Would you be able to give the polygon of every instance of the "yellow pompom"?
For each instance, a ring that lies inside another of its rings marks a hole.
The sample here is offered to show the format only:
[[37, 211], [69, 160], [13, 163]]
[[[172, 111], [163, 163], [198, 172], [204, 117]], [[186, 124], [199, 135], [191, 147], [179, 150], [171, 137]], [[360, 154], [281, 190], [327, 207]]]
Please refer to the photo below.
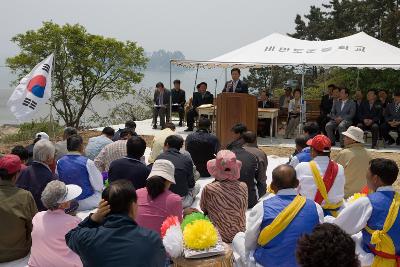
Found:
[[218, 236], [217, 231], [211, 222], [206, 220], [197, 220], [192, 223], [187, 225], [184, 230], [183, 235], [184, 242], [186, 247], [190, 249], [198, 250], [202, 250], [210, 248], [217, 244]]

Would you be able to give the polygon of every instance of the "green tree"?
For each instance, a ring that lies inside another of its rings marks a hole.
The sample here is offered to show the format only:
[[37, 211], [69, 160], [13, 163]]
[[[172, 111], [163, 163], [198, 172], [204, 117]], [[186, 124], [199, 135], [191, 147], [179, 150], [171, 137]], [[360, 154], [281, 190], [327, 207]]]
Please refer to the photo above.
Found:
[[118, 99], [134, 93], [133, 85], [140, 82], [143, 77], [142, 70], [146, 67], [147, 59], [144, 55], [144, 50], [134, 42], [129, 41], [123, 42], [114, 39], [88, 33], [84, 27], [78, 24], [73, 25], [67, 24], [61, 26], [51, 22], [44, 22], [41, 28], [37, 30], [31, 30], [13, 37], [12, 41], [18, 45], [21, 50], [19, 54], [6, 60], [7, 64], [11, 69], [20, 78], [27, 74], [35, 65], [50, 54], [55, 52], [55, 63], [53, 77], [51, 104], [59, 115], [65, 122], [67, 126], [79, 127], [80, 119], [93, 99], [98, 98], [105, 101], [112, 99]]

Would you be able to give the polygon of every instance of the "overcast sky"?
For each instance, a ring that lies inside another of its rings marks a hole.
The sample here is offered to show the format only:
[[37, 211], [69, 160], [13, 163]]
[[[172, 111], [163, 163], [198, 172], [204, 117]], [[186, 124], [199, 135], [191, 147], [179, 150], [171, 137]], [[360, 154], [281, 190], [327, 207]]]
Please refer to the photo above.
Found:
[[2, 0], [0, 20], [0, 57], [2, 66], [5, 58], [14, 55], [17, 51], [17, 47], [9, 41], [15, 34], [40, 27], [43, 21], [51, 20], [59, 24], [70, 23], [79, 23], [85, 26], [89, 32], [123, 40], [134, 40], [147, 51], [154, 51], [162, 48], [170, 51], [179, 50], [183, 52], [187, 59], [209, 59], [262, 38], [273, 32], [289, 33], [294, 31], [294, 20], [297, 13], [302, 14], [306, 13], [311, 5], [321, 5], [322, 0], [250, 0], [246, 1], [228, 0], [95, 0], [42, 0], [38, 1], [26, 0]]

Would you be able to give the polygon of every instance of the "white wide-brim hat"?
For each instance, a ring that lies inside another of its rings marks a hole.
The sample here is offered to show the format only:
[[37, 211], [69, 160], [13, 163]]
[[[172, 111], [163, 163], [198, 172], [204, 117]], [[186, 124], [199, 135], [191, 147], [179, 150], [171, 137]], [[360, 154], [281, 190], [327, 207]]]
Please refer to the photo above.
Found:
[[168, 160], [162, 159], [158, 159], [160, 160], [156, 160], [153, 164], [152, 169], [147, 179], [151, 179], [153, 177], [158, 176], [163, 178], [168, 181], [169, 181], [173, 184], [176, 184], [174, 175], [175, 173], [175, 168], [172, 162]]
[[364, 132], [363, 130], [359, 128], [354, 126], [350, 126], [347, 130], [346, 132], [342, 132], [343, 135], [348, 137], [352, 139], [357, 142], [361, 143], [365, 143], [364, 138]]
[[82, 191], [81, 187], [77, 185], [71, 184], [67, 185], [66, 186], [66, 191], [63, 197], [62, 197], [56, 202], [59, 203], [65, 203], [74, 199], [81, 195]]

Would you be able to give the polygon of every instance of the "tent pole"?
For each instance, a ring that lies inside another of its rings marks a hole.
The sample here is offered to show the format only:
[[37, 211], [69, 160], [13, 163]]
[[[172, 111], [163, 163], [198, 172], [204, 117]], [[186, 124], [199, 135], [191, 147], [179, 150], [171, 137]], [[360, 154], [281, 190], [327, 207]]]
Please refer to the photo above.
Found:
[[196, 72], [195, 79], [194, 83], [193, 92], [195, 92], [197, 80], [198, 74], [199, 64], [197, 64]]
[[172, 114], [172, 60], [170, 60], [170, 67], [169, 65], [170, 71], [170, 75], [169, 79], [170, 85], [170, 92], [169, 109], [169, 120], [172, 121], [172, 116], [171, 118]]
[[300, 115], [299, 134], [301, 134], [301, 131], [303, 124], [305, 121], [304, 114], [305, 116], [305, 108], [304, 93], [304, 89], [305, 71], [305, 66], [303, 63], [302, 70], [302, 75], [301, 92], [301, 110]]
[[226, 67], [224, 68], [225, 74], [225, 85], [227, 81], [227, 68]]

